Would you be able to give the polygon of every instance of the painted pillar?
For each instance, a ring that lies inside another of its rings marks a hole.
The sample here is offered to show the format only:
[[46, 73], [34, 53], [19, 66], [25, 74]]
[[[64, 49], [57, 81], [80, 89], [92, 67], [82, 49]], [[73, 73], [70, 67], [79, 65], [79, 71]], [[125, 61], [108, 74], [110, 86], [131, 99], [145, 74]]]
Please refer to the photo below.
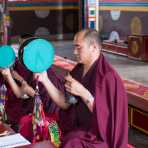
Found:
[[87, 4], [87, 0], [79, 0], [80, 10], [79, 12], [80, 16], [80, 22], [79, 20], [80, 24], [80, 28], [79, 26], [80, 30], [82, 27], [83, 29], [89, 26], [88, 25], [87, 23], [89, 21], [87, 20], [88, 18], [88, 10], [87, 12], [88, 9]]
[[7, 0], [3, 0], [2, 3], [2, 24], [1, 28], [2, 36], [2, 44], [8, 44], [8, 27], [10, 24], [10, 18], [7, 11]]
[[[57, 27], [58, 32], [56, 36], [57, 39], [59, 40], [63, 40], [64, 37], [63, 36], [64, 32], [63, 34], [63, 22], [62, 24], [63, 20], [63, 11], [61, 11], [63, 10], [59, 11], [58, 16], [58, 21], [57, 19], [58, 23], [58, 29]], [[63, 0], [59, 0], [58, 3], [59, 3], [59, 7], [63, 7]]]
[[88, 22], [87, 20], [88, 24], [88, 27], [91, 28], [98, 30], [99, 28], [99, 8], [98, 10], [99, 6], [99, 0], [87, 0], [87, 8]]

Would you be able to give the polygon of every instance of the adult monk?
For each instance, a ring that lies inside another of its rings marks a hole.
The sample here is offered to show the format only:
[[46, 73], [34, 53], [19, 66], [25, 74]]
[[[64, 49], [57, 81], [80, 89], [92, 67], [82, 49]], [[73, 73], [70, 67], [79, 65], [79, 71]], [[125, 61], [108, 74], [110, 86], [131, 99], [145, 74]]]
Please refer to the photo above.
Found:
[[61, 147], [64, 148], [126, 148], [128, 141], [128, 119], [127, 115], [128, 107], [127, 98], [122, 81], [118, 74], [108, 62], [101, 51], [101, 44], [97, 30], [86, 29], [77, 33], [74, 38], [74, 53], [77, 59], [78, 63], [75, 67], [65, 79], [66, 80], [65, 85], [66, 91], [70, 93], [77, 99], [77, 103], [72, 104], [68, 101], [67, 96], [57, 89], [47, 76], [47, 73], [45, 72], [39, 74], [35, 74], [35, 77], [39, 77], [39, 81], [44, 85], [52, 99], [61, 109], [59, 113], [60, 117], [60, 121], [59, 123], [63, 133], [62, 143]]

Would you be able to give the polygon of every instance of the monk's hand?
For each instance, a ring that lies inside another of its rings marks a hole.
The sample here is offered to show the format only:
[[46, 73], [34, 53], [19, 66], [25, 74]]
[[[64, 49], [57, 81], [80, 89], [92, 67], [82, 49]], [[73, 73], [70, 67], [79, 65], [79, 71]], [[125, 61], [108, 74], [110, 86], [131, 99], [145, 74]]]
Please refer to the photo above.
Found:
[[10, 77], [11, 75], [10, 69], [8, 68], [4, 68], [6, 69], [0, 69], [1, 74], [6, 78]]
[[65, 84], [66, 91], [70, 92], [72, 94], [79, 96], [81, 96], [82, 92], [84, 92], [86, 89], [83, 85], [73, 78], [72, 77], [69, 73], [65, 78], [66, 81]]
[[41, 73], [34, 73], [34, 79], [42, 83], [46, 83], [48, 79], [48, 76], [46, 71], [45, 71]]

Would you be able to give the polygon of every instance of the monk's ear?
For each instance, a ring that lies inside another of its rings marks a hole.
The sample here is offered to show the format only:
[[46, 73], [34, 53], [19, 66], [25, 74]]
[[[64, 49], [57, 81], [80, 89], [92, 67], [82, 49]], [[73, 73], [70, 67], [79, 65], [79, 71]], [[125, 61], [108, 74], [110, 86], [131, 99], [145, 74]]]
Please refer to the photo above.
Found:
[[98, 49], [98, 44], [94, 41], [93, 40], [91, 46], [93, 51], [96, 51], [94, 50]]

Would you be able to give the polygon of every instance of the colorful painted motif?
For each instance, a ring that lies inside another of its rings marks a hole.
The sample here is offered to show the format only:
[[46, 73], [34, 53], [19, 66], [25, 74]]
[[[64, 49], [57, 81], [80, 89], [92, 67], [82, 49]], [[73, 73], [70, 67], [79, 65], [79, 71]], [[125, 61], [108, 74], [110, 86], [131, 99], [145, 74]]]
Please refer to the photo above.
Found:
[[4, 123], [5, 122], [7, 121], [7, 117], [5, 109], [5, 103], [7, 99], [6, 95], [7, 89], [5, 85], [6, 84], [2, 84], [2, 86], [0, 88], [0, 113], [1, 119]]
[[56, 121], [55, 120], [51, 118], [47, 120], [45, 117], [44, 111], [43, 109], [43, 105], [39, 95], [37, 94], [35, 97], [35, 101], [33, 113], [32, 119], [33, 129], [34, 136], [33, 139], [33, 143], [35, 143], [39, 141], [50, 139], [51, 143], [57, 148], [60, 147], [61, 141], [60, 143], [61, 132]]

